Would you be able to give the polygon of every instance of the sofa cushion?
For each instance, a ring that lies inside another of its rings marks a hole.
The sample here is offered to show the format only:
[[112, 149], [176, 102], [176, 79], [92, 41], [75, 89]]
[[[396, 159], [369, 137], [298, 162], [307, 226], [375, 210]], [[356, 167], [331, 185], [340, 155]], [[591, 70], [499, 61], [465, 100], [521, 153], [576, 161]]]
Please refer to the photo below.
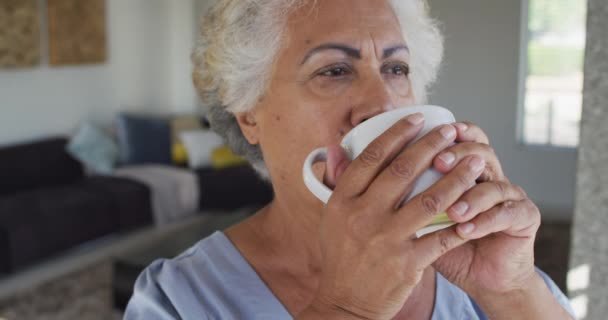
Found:
[[69, 186], [46, 188], [0, 197], [0, 269], [0, 273], [12, 272], [89, 241], [114, 233], [150, 224], [152, 220], [150, 205], [149, 191], [145, 185], [131, 180], [109, 177], [88, 178]]
[[26, 144], [0, 148], [0, 177], [2, 177], [2, 181], [0, 181], [0, 195], [14, 194], [21, 191], [52, 186], [57, 186], [70, 184], [83, 178], [83, 168], [80, 163], [70, 156], [65, 150], [65, 146], [68, 141], [64, 138], [55, 138]]
[[117, 117], [117, 132], [120, 151], [121, 162], [126, 165], [139, 164], [171, 164], [171, 132], [168, 119], [122, 114]]
[[109, 174], [113, 171], [114, 166], [118, 159], [118, 147], [112, 138], [107, 135], [100, 129], [89, 123], [84, 123], [78, 131], [70, 140], [66, 148], [67, 152], [82, 163], [94, 173], [105, 174]]
[[114, 209], [117, 215], [118, 227], [117, 231], [126, 231], [130, 230], [153, 223], [151, 192], [150, 188], [144, 184], [133, 179], [118, 177], [110, 177], [94, 176], [87, 179], [82, 183], [87, 187], [96, 192], [104, 194], [108, 198], [112, 198], [114, 205]]
[[218, 170], [210, 168], [202, 168], [195, 170], [199, 182], [200, 198], [199, 210], [233, 210], [241, 207], [250, 206], [259, 206], [264, 205], [270, 202], [274, 196], [272, 188], [270, 184], [260, 178], [254, 170], [248, 165], [241, 165], [243, 166], [230, 167]]
[[112, 199], [79, 184], [69, 186], [41, 189], [29, 192], [23, 192], [13, 196], [0, 198], [0, 230], [1, 234], [0, 251], [4, 253], [0, 258], [2, 262], [4, 272], [17, 271], [21, 268], [81, 243], [106, 235], [117, 229], [118, 221]]

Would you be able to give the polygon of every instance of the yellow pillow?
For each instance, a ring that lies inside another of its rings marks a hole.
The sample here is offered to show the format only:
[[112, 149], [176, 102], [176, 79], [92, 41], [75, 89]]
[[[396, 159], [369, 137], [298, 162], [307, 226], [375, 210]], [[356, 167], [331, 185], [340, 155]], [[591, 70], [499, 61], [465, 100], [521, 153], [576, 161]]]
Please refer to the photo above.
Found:
[[211, 155], [211, 166], [216, 169], [220, 169], [233, 166], [241, 165], [246, 163], [247, 161], [243, 158], [234, 154], [227, 146], [222, 146], [214, 149]]
[[187, 152], [187, 151], [183, 143], [174, 143], [172, 146], [172, 162], [178, 165], [184, 165], [186, 164], [188, 159]]

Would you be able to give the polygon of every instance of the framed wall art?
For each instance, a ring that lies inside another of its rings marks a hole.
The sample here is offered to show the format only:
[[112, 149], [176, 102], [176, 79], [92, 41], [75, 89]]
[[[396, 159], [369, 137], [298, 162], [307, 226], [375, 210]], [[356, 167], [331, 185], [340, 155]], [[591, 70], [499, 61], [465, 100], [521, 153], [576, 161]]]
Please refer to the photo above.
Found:
[[106, 33], [106, 7], [105, 0], [48, 0], [49, 46], [49, 64], [55, 65], [92, 64], [105, 62], [107, 54]]
[[19, 68], [37, 66], [40, 62], [40, 43], [39, 16], [37, 0], [0, 0], [0, 68]]

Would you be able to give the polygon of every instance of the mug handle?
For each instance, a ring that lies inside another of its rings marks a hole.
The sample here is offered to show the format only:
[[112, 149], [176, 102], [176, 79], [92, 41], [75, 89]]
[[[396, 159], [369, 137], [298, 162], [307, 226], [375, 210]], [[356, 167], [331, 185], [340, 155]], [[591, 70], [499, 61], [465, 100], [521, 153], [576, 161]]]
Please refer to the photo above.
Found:
[[318, 162], [322, 162], [327, 160], [327, 148], [318, 148], [311, 152], [304, 162], [303, 170], [303, 174], [304, 182], [308, 189], [320, 200], [325, 203], [327, 203], [333, 192], [325, 185], [317, 179], [312, 170], [313, 165]]

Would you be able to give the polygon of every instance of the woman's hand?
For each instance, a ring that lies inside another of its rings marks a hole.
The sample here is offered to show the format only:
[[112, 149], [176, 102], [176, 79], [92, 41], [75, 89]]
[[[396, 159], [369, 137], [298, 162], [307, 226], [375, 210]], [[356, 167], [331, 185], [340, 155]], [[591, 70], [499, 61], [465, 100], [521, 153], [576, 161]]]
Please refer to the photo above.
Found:
[[457, 144], [445, 150], [434, 161], [434, 165], [439, 171], [446, 173], [456, 167], [460, 160], [472, 154], [480, 155], [485, 159], [486, 165], [477, 185], [465, 193], [447, 212], [450, 218], [459, 223], [456, 230], [464, 238], [475, 240], [438, 260], [434, 265], [447, 279], [461, 287], [470, 294], [476, 295], [479, 290], [481, 294], [505, 292], [525, 286], [526, 282], [535, 274], [534, 265], [533, 246], [536, 232], [540, 223], [540, 215], [538, 210], [520, 187], [512, 185], [505, 177], [497, 157], [489, 145], [487, 137], [480, 128], [471, 124], [457, 124], [458, 132]]
[[321, 249], [323, 256], [323, 266], [319, 289], [313, 302], [301, 317], [343, 318], [364, 319], [391, 319], [399, 312], [413, 289], [418, 284], [425, 269], [438, 258], [466, 241], [453, 228], [442, 230], [418, 239], [414, 237], [415, 232], [426, 225], [463, 195], [466, 190], [478, 179], [485, 166], [483, 159], [475, 155], [467, 157], [453, 168], [438, 183], [400, 207], [401, 201], [411, 188], [417, 177], [430, 167], [434, 158], [454, 141], [457, 133], [453, 125], [446, 125], [436, 129], [407, 148], [404, 147], [414, 139], [422, 127], [421, 115], [412, 115], [396, 124], [368, 146], [362, 154], [349, 164], [344, 162], [344, 158], [333, 154], [338, 149], [331, 148], [328, 164], [329, 180], [341, 174], [332, 196], [323, 210], [321, 226]]
[[[539, 282], [534, 267], [534, 239], [540, 224], [540, 214], [538, 209], [521, 188], [510, 183], [504, 175], [499, 161], [489, 144], [488, 138], [480, 128], [470, 123], [459, 123], [454, 125], [458, 130], [457, 144], [445, 150], [434, 161], [434, 167], [445, 174], [458, 167], [458, 163], [473, 154], [481, 156], [485, 159], [486, 167], [477, 181], [477, 185], [465, 193], [447, 212], [451, 219], [459, 223], [456, 229], [459, 235], [471, 241], [439, 258], [433, 265], [436, 269], [451, 282], [459, 286], [473, 297], [487, 313], [494, 313], [493, 319], [502, 316], [491, 311], [499, 309], [501, 301], [508, 301], [509, 294], [518, 294], [528, 291], [538, 292], [538, 284], [545, 287], [543, 280]], [[529, 301], [538, 300], [538, 296]], [[521, 306], [520, 310], [526, 309]]]

